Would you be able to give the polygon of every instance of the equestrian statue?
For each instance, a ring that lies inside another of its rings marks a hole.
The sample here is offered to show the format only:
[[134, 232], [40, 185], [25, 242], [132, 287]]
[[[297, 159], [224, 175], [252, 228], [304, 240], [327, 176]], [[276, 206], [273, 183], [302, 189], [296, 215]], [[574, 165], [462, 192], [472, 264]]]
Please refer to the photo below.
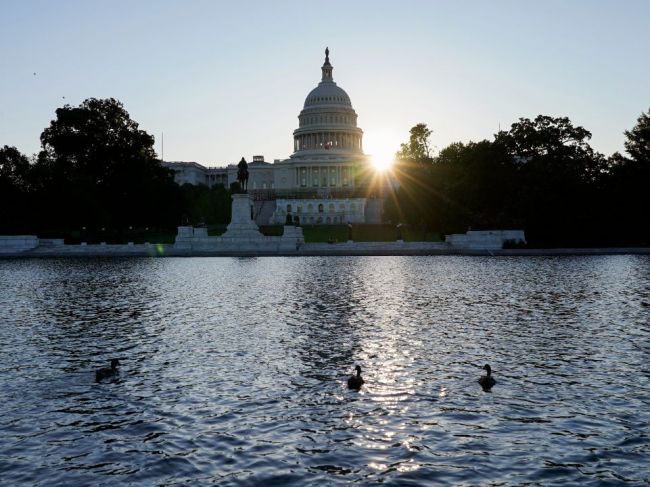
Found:
[[247, 192], [247, 187], [249, 176], [248, 165], [243, 156], [241, 160], [238, 164], [237, 180], [238, 180], [242, 192]]

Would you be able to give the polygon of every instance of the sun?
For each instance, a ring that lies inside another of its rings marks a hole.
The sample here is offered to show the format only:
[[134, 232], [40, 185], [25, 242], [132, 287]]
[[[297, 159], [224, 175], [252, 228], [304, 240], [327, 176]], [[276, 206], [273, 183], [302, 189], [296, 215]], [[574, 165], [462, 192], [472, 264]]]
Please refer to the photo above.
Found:
[[364, 148], [371, 158], [372, 166], [376, 171], [381, 172], [389, 170], [393, 165], [395, 157], [395, 153], [399, 148], [399, 139], [396, 137], [392, 137], [387, 134], [376, 134], [376, 137], [366, 136], [364, 143]]
[[371, 159], [373, 167], [376, 171], [380, 171], [380, 172], [384, 171], [388, 169], [392, 166], [394, 157], [394, 153], [390, 153], [378, 154], [376, 153], [371, 155]]

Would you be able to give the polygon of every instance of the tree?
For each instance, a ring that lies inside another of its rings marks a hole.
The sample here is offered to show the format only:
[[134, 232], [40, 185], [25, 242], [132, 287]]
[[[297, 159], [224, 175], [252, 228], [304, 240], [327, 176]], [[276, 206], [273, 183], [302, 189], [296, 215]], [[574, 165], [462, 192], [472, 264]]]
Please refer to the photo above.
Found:
[[0, 148], [0, 183], [4, 188], [13, 187], [17, 189], [26, 189], [28, 174], [30, 168], [29, 159], [16, 148], [5, 145], [3, 148]]
[[29, 159], [16, 148], [5, 145], [0, 150], [0, 211], [3, 216], [0, 220], [0, 230], [10, 233], [21, 231], [27, 219], [30, 206], [27, 202], [28, 195], [30, 166]]
[[626, 152], [630, 155], [633, 160], [639, 163], [650, 164], [650, 108], [647, 113], [642, 113], [637, 120], [637, 123], [633, 129], [629, 131], [626, 130], [624, 133], [627, 139], [625, 143]]
[[171, 172], [161, 166], [154, 151], [154, 138], [138, 127], [118, 100], [89, 98], [77, 107], [67, 105], [56, 110], [56, 117], [41, 135], [42, 148], [35, 169], [42, 192], [43, 202], [49, 210], [48, 220], [66, 228], [76, 228], [87, 225], [116, 228], [120, 230], [132, 225], [170, 225], [178, 216], [173, 204], [179, 193]]
[[520, 118], [518, 122], [514, 123], [509, 131], [501, 131], [495, 135], [495, 143], [503, 145], [510, 155], [522, 164], [533, 168], [560, 173], [568, 177], [575, 177], [585, 180], [592, 180], [603, 172], [606, 167], [605, 161], [602, 155], [595, 153], [587, 141], [591, 138], [591, 133], [582, 127], [573, 125], [567, 117], [554, 118], [549, 116], [539, 115], [532, 121], [527, 118]]
[[518, 204], [526, 224], [527, 233], [532, 240], [551, 242], [562, 245], [584, 245], [594, 237], [591, 233], [600, 227], [598, 219], [603, 203], [598, 196], [598, 188], [607, 174], [608, 168], [606, 159], [590, 147], [588, 141], [592, 134], [582, 127], [573, 125], [567, 117], [554, 118], [549, 116], [539, 115], [533, 120], [522, 118], [507, 131], [502, 131], [495, 135], [495, 143], [502, 146], [518, 167], [520, 188]]
[[624, 132], [626, 137], [625, 148], [630, 157], [626, 157], [617, 152], [609, 158], [610, 170], [610, 175], [603, 189], [603, 199], [609, 202], [606, 211], [608, 225], [611, 230], [624, 244], [643, 245], [650, 245], [650, 229], [646, 223], [647, 217], [647, 210], [650, 206], [650, 194], [647, 189], [650, 182], [650, 109], [648, 114], [642, 113], [633, 128]]
[[226, 224], [230, 222], [231, 208], [231, 201], [230, 192], [223, 187], [219, 185], [209, 188], [205, 185], [197, 185], [185, 184], [180, 187], [181, 199], [179, 206], [183, 208], [183, 214], [189, 224], [195, 224], [201, 223], [210, 224]]
[[396, 154], [396, 159], [406, 161], [412, 161], [421, 164], [431, 163], [430, 138], [432, 132], [425, 123], [420, 123], [410, 129], [410, 133], [409, 142], [400, 144], [400, 149]]
[[432, 185], [437, 217], [436, 225], [442, 233], [462, 232], [469, 228], [500, 228], [521, 225], [521, 216], [518, 210], [519, 189], [518, 172], [509, 155], [503, 146], [486, 140], [478, 142], [454, 143], [440, 151], [432, 170]]
[[394, 167], [394, 173], [399, 183], [399, 189], [390, 195], [384, 213], [384, 219], [394, 221], [402, 221], [417, 225], [427, 224], [430, 219], [427, 203], [430, 196], [430, 172], [433, 161], [431, 154], [431, 145], [429, 139], [432, 133], [426, 124], [420, 123], [410, 129], [409, 141], [401, 144], [400, 149], [396, 154], [396, 163]]

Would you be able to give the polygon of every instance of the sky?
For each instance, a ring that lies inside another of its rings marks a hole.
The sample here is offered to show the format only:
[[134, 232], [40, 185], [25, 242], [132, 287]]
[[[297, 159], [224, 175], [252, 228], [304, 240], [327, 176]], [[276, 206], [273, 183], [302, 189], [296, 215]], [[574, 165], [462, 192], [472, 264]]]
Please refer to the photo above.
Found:
[[431, 141], [438, 151], [452, 142], [491, 139], [500, 127], [506, 129], [521, 117], [533, 118], [537, 115], [565, 116], [592, 132], [591, 146], [606, 155], [624, 150], [624, 130], [632, 128], [641, 113], [650, 109], [650, 1], [547, 0], [543, 2], [493, 1], [287, 1], [65, 1], [0, 0], [0, 146], [11, 145], [31, 156], [40, 149], [39, 135], [55, 116], [55, 109], [66, 104], [77, 105], [87, 98], [118, 98], [140, 127], [156, 137], [156, 150], [160, 156], [164, 134], [164, 160], [195, 161], [208, 166], [223, 166], [245, 157], [264, 155], [267, 161], [287, 158], [293, 149], [292, 135], [306, 96], [320, 81], [325, 46], [329, 46], [335, 81], [349, 94], [364, 133], [364, 151], [379, 158], [389, 158], [407, 138], [410, 127], [425, 122], [433, 132]]

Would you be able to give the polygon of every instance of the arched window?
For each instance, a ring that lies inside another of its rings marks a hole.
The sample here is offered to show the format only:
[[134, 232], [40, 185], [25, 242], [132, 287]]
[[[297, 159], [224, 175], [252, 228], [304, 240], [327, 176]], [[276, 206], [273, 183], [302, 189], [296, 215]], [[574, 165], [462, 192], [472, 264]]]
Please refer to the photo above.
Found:
[[326, 223], [329, 224], [331, 223], [331, 218], [329, 217], [326, 218]]
[[292, 208], [291, 204], [287, 204], [287, 213], [291, 213], [292, 212]]
[[302, 213], [302, 206], [298, 205], [297, 208], [297, 213]]
[[331, 212], [335, 212], [335, 207], [334, 203], [330, 203], [329, 206], [329, 207], [328, 211]]
[[323, 204], [319, 204], [318, 207], [318, 213], [323, 213], [324, 209]]

